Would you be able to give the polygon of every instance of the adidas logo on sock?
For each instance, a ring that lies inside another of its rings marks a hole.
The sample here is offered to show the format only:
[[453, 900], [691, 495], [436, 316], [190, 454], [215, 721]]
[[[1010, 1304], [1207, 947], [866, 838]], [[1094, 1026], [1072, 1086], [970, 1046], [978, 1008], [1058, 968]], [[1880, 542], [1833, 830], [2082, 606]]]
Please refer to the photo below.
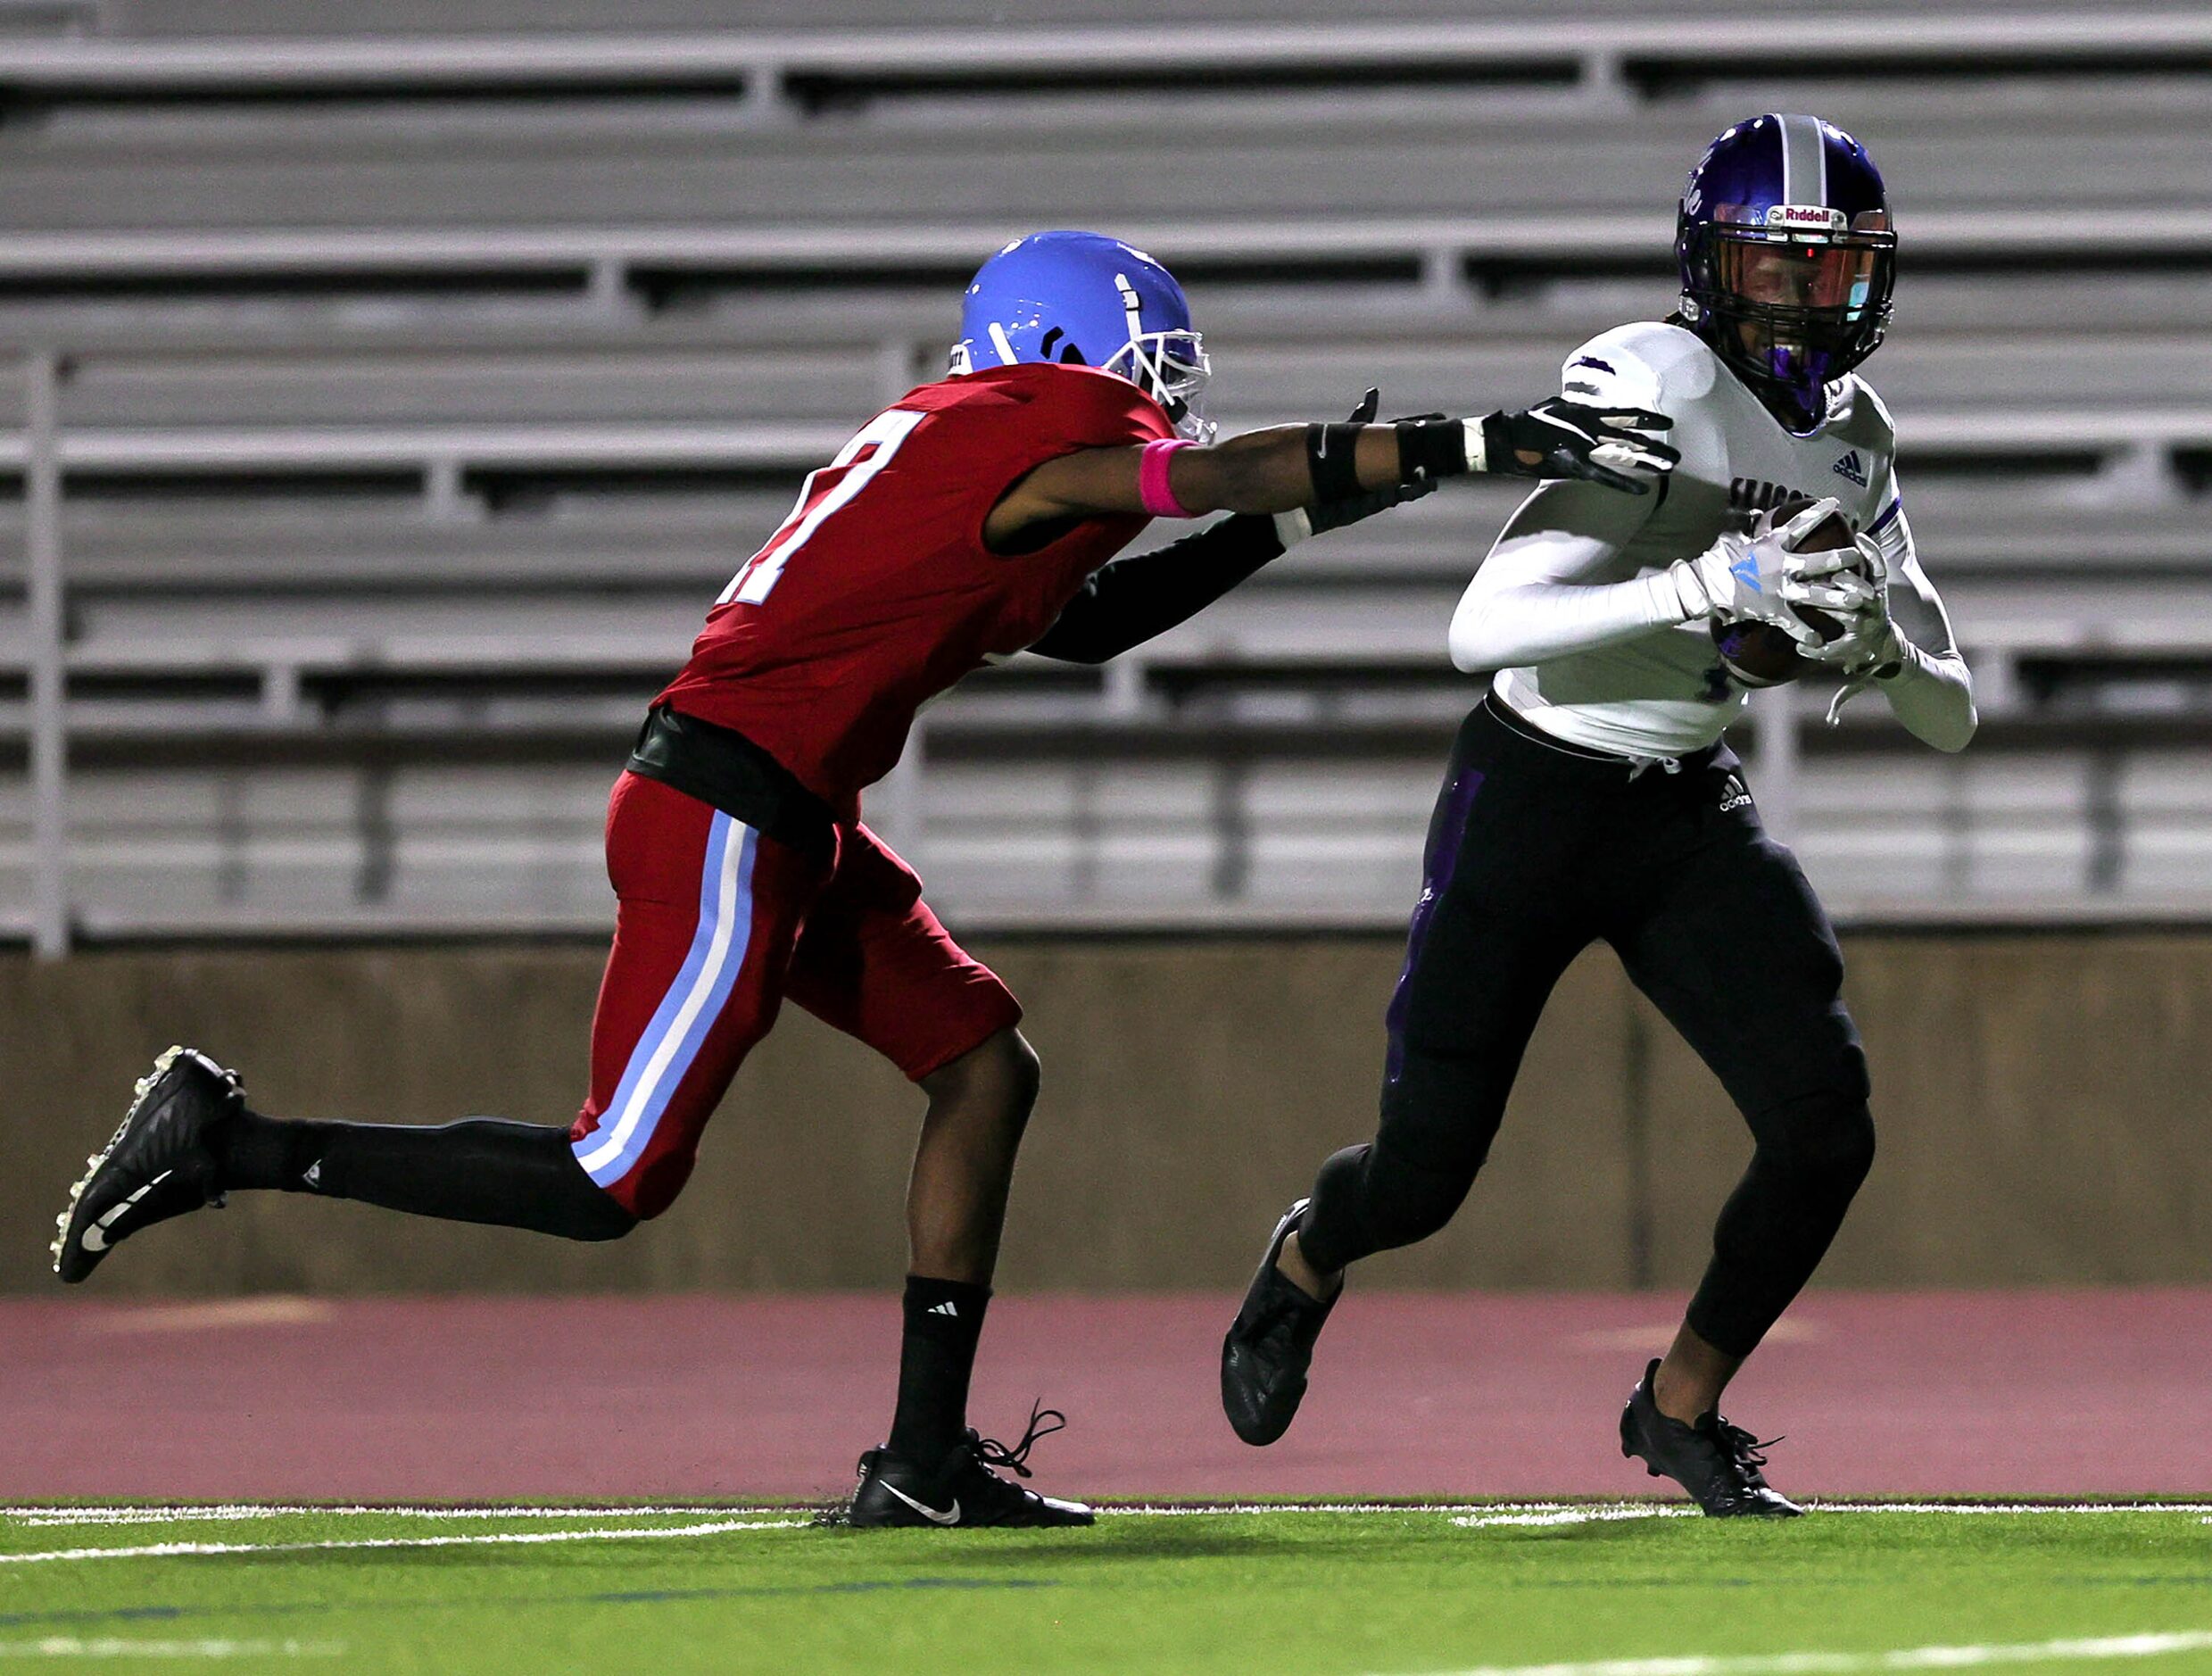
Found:
[[932, 1307], [926, 1313], [934, 1315], [941, 1315], [957, 1318], [957, 1311], [953, 1302], [948, 1300]]
[[1858, 452], [1852, 449], [1834, 463], [1832, 471], [1862, 488], [1867, 486], [1868, 481], [1864, 466]]
[[320, 1162], [319, 1158], [306, 1171], [302, 1178], [305, 1185], [311, 1188], [319, 1188], [320, 1178]]

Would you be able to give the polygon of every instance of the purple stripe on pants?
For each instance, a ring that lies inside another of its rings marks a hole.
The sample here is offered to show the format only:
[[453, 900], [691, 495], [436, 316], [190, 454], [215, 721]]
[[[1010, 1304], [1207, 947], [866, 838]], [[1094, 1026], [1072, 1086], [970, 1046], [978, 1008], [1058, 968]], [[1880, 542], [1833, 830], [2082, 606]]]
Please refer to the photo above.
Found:
[[1410, 920], [1406, 955], [1385, 1016], [1388, 1034], [1385, 1083], [1395, 1083], [1402, 1074], [1404, 1053], [1404, 1029], [1410, 1003], [1410, 981], [1420, 957], [1435, 909], [1451, 884], [1474, 800], [1486, 777], [1479, 770], [1463, 767], [1440, 799], [1424, 865], [1424, 884]]

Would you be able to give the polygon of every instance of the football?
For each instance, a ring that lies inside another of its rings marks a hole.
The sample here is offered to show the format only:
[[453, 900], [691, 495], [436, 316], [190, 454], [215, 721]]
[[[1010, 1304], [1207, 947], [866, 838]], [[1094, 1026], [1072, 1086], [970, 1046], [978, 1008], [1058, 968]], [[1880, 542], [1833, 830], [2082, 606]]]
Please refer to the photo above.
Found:
[[[1754, 620], [1715, 621], [1710, 626], [1717, 653], [1730, 676], [1744, 687], [1759, 688], [1786, 685], [1820, 667], [1803, 657], [1789, 634], [1771, 624]], [[1818, 525], [1800, 545], [1798, 552], [1828, 552], [1852, 547], [1854, 535], [1848, 523], [1839, 511]], [[1813, 503], [1809, 497], [1794, 497], [1760, 514], [1754, 534], [1762, 535], [1790, 520]], [[1791, 607], [1802, 621], [1817, 632], [1824, 642], [1835, 640], [1844, 632], [1844, 624], [1831, 613], [1808, 607]], [[1863, 560], [1851, 568], [1859, 575], [1868, 575]]]

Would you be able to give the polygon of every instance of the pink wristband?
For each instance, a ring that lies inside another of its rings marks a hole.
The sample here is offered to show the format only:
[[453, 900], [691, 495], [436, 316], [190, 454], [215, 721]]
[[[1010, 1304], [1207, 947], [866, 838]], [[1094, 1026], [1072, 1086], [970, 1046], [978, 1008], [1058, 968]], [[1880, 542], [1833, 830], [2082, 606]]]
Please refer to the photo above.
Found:
[[1169, 484], [1169, 463], [1174, 452], [1195, 444], [1186, 439], [1162, 439], [1146, 444], [1140, 458], [1139, 487], [1141, 502], [1147, 513], [1157, 517], [1190, 518], [1197, 516], [1180, 503]]

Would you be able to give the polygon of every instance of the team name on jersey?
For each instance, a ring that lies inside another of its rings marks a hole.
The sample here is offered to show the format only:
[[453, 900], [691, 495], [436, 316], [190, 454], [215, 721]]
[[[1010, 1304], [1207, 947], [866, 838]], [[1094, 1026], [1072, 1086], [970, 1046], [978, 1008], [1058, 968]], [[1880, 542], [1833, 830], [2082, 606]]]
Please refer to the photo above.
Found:
[[1730, 526], [1737, 534], [1751, 534], [1760, 515], [1788, 500], [1810, 498], [1802, 489], [1758, 479], [1739, 477], [1732, 479], [1728, 492], [1728, 515]]

